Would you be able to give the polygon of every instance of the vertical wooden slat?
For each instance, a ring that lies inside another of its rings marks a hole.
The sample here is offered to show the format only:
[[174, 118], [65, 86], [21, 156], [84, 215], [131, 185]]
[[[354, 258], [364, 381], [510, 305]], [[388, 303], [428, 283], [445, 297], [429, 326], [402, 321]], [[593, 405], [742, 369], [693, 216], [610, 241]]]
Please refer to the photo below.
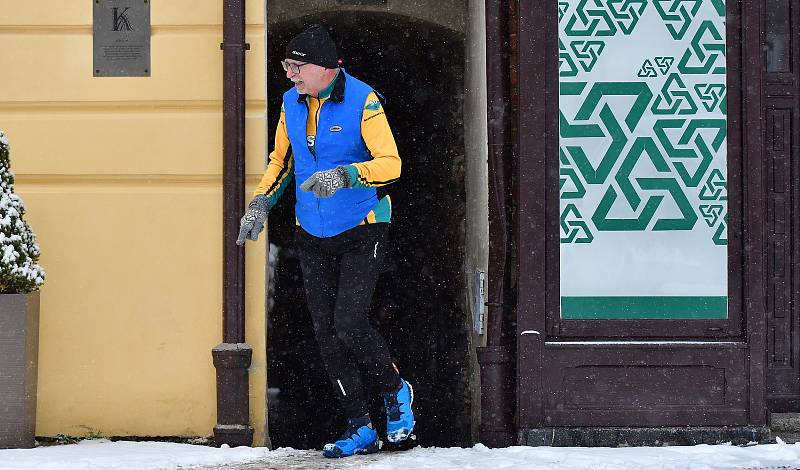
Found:
[[544, 355], [547, 252], [547, 217], [556, 217], [548, 213], [547, 192], [552, 188], [546, 179], [552, 176], [552, 166], [557, 173], [557, 152], [553, 153], [557, 131], [557, 36], [557, 2], [540, 2], [532, 0], [520, 0], [518, 11], [518, 69], [519, 79], [518, 138], [519, 160], [516, 171], [518, 189], [517, 214], [515, 226], [519, 272], [518, 277], [517, 326], [518, 370], [518, 422], [520, 428], [544, 427], [542, 371]]
[[767, 333], [765, 313], [766, 308], [764, 288], [764, 216], [766, 209], [764, 193], [762, 146], [763, 122], [762, 80], [763, 62], [762, 44], [763, 36], [762, 1], [743, 1], [742, 6], [742, 31], [743, 74], [742, 87], [743, 91], [744, 167], [744, 186], [746, 190], [744, 202], [744, 218], [745, 315], [747, 326], [746, 333], [750, 351], [749, 368], [749, 425], [765, 425], [767, 421], [766, 410], [766, 347]]

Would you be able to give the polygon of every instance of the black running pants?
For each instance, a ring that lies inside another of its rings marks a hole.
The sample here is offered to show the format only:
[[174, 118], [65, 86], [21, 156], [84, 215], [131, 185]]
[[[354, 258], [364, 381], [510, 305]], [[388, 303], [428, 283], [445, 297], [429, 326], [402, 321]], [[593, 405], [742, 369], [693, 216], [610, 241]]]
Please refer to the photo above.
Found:
[[[347, 418], [354, 418], [368, 414], [367, 387], [371, 384], [385, 392], [397, 389], [400, 383], [398, 374], [393, 365], [386, 342], [369, 322], [368, 313], [374, 289], [383, 264], [384, 247], [388, 224], [379, 223], [358, 226], [334, 237], [318, 238], [297, 227], [296, 238], [307, 302], [324, 365], [336, 394], [340, 398]], [[366, 372], [368, 382], [362, 378], [359, 366]]]

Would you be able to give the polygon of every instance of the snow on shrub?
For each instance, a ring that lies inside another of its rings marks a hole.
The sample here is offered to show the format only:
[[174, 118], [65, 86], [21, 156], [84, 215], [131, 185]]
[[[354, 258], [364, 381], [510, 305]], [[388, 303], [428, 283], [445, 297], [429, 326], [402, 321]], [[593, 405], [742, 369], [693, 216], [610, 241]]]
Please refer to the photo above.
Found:
[[17, 293], [26, 293], [36, 290], [44, 281], [45, 274], [42, 268], [37, 264], [40, 252], [35, 236], [31, 228], [23, 219], [25, 211], [23, 202], [14, 192], [14, 176], [10, 168], [10, 145], [4, 134], [0, 131], [0, 294]]

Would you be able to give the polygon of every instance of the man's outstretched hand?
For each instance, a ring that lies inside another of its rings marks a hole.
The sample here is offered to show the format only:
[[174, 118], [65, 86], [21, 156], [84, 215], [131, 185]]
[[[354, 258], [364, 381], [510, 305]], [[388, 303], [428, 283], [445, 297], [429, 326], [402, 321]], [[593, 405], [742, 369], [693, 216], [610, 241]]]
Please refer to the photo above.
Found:
[[246, 239], [256, 241], [266, 222], [269, 210], [269, 203], [267, 197], [263, 195], [256, 195], [250, 203], [246, 212], [240, 221], [240, 229], [238, 238], [236, 242], [239, 246], [244, 245]]

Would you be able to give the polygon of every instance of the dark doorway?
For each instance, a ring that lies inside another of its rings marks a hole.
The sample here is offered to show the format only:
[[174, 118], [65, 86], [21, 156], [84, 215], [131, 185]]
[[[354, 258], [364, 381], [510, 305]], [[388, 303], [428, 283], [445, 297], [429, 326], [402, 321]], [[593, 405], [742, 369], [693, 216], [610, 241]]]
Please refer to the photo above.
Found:
[[[268, 27], [269, 149], [283, 94], [289, 84], [278, 61], [284, 57], [284, 46], [292, 36], [313, 22], [327, 26], [340, 49], [347, 71], [371, 85], [386, 98], [384, 106], [404, 164], [400, 181], [386, 187], [394, 202], [390, 239], [392, 261], [378, 283], [372, 310], [372, 320], [386, 338], [400, 371], [415, 386], [418, 444], [429, 446], [469, 445], [471, 424], [468, 346], [469, 333], [465, 305], [466, 298], [463, 275], [465, 216], [463, 102], [464, 35], [430, 23], [379, 13], [324, 13]], [[320, 361], [304, 301], [302, 279], [292, 242], [294, 231], [294, 184], [270, 214], [270, 242], [278, 247], [269, 315], [268, 336], [270, 436], [274, 447], [319, 448], [341, 430], [343, 418]], [[379, 428], [384, 420], [376, 392], [372, 415]]]

